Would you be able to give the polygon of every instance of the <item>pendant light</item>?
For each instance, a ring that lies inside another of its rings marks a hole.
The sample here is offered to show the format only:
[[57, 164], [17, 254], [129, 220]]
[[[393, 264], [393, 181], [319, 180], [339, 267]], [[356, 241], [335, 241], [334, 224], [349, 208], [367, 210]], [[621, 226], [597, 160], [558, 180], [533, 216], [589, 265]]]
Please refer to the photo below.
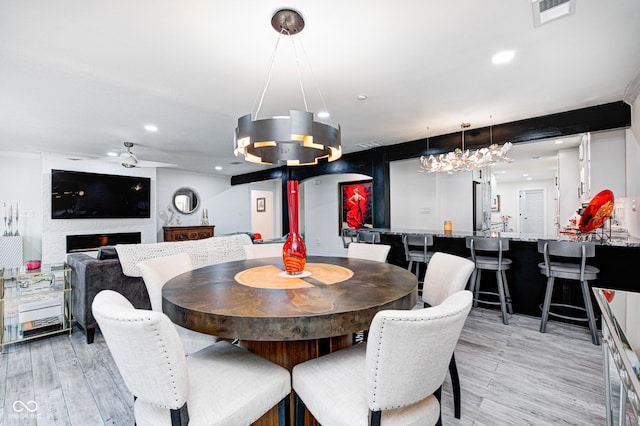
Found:
[[[262, 119], [257, 119], [271, 76], [271, 72], [281, 36], [293, 37], [304, 29], [304, 21], [299, 12], [289, 9], [281, 9], [272, 16], [271, 25], [279, 34], [269, 68], [268, 77], [255, 115], [249, 114], [240, 117], [235, 131], [234, 152], [236, 156], [243, 155], [246, 161], [267, 165], [282, 164], [293, 166], [314, 165], [321, 161], [334, 161], [342, 156], [341, 138], [341, 129], [314, 120], [314, 114], [308, 111], [307, 102], [300, 74], [300, 68], [296, 59], [299, 82], [306, 111], [290, 110], [288, 115]], [[295, 50], [295, 40], [291, 39]]]

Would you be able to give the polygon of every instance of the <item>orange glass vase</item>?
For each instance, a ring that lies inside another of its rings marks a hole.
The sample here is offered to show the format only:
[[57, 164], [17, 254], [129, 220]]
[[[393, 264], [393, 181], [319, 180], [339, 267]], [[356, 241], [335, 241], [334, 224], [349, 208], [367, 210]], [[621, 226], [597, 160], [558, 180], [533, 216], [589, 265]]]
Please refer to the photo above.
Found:
[[306, 262], [306, 247], [302, 238], [298, 233], [298, 181], [287, 181], [287, 193], [289, 221], [289, 234], [283, 246], [283, 261], [286, 272], [290, 275], [297, 275], [303, 272]]

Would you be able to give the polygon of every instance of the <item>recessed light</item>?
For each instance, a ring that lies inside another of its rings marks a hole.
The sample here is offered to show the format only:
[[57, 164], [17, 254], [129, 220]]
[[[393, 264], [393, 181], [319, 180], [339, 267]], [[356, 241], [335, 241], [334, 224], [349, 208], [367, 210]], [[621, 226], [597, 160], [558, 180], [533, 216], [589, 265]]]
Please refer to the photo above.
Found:
[[561, 144], [565, 141], [561, 140], [557, 140], [556, 139], [555, 144]]
[[525, 173], [521, 176], [526, 177], [530, 175], [527, 173]]
[[362, 95], [358, 95], [357, 98], [359, 100], [365, 100], [369, 97], [367, 95], [361, 94]]
[[117, 157], [118, 155], [118, 153], [113, 152], [109, 152], [108, 151], [107, 156], [112, 157]]
[[510, 62], [515, 56], [515, 52], [513, 51], [501, 51], [494, 55], [491, 60], [493, 64], [502, 64]]
[[156, 132], [158, 131], [158, 127], [154, 125], [150, 124], [148, 124], [144, 126], [144, 129], [150, 132]]
[[328, 112], [324, 111], [322, 112], [320, 112], [316, 115], [320, 118], [327, 118], [331, 115]]
[[534, 179], [530, 177], [529, 177], [525, 180], [530, 181]]
[[222, 170], [224, 168], [220, 166], [215, 166], [214, 169], [218, 171]]

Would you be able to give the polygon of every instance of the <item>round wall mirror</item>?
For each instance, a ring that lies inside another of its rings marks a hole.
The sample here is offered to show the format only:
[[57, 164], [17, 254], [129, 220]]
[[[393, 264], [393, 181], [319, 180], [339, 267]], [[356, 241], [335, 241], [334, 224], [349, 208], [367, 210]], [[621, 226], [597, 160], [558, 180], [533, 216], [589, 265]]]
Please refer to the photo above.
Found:
[[183, 214], [191, 214], [196, 211], [199, 205], [199, 199], [197, 193], [193, 189], [184, 187], [179, 189], [174, 193], [173, 198], [173, 204], [177, 211]]

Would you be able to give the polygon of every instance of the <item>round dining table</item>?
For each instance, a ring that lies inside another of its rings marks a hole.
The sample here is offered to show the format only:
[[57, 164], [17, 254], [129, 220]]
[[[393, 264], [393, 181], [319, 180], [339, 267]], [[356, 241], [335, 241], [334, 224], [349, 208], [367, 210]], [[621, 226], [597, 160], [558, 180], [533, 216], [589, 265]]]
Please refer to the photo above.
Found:
[[[396, 309], [404, 310], [411, 309], [416, 305], [418, 284], [416, 276], [406, 269], [387, 263], [342, 257], [308, 256], [303, 275], [289, 277], [284, 270], [282, 258], [262, 258], [227, 262], [203, 267], [181, 274], [167, 282], [163, 288], [163, 310], [174, 323], [189, 329], [227, 339], [239, 339], [241, 346], [288, 369], [299, 363], [351, 345], [353, 333], [367, 330], [375, 314], [381, 310]], [[257, 424], [276, 424], [276, 411], [264, 416]]]

